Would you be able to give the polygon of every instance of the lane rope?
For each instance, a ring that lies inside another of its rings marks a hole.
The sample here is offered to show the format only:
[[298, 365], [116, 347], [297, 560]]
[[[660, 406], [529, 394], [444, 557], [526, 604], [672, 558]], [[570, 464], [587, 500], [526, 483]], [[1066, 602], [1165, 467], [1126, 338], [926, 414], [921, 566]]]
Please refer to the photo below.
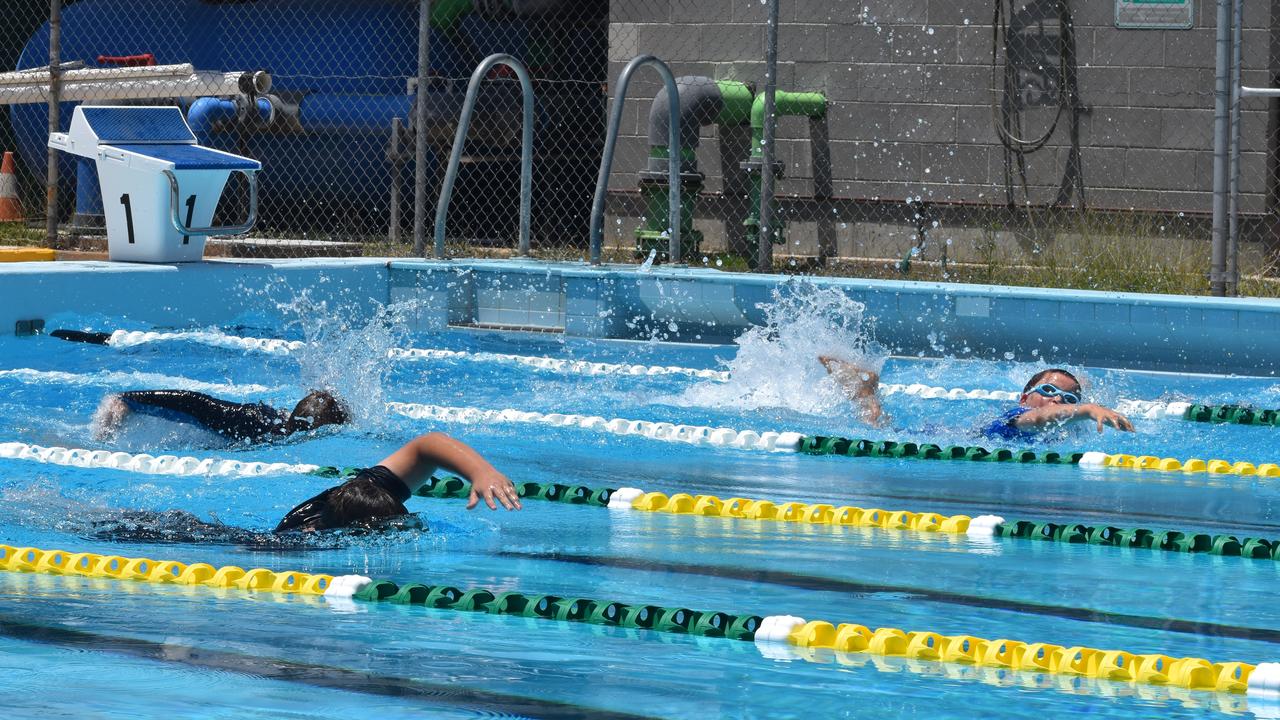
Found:
[[226, 476], [243, 477], [285, 473], [310, 474], [320, 466], [310, 464], [276, 463], [167, 455], [155, 456], [144, 453], [137, 454], [80, 448], [48, 447], [17, 442], [0, 443], [0, 458], [31, 461], [49, 464], [85, 468], [107, 468], [149, 474], [179, 476]]
[[151, 388], [158, 387], [204, 392], [212, 394], [239, 396], [268, 394], [278, 392], [280, 389], [258, 384], [215, 383], [156, 373], [108, 371], [82, 374], [59, 371], [46, 371], [27, 368], [0, 370], [0, 378], [10, 378], [25, 384], [59, 383], [77, 386], [138, 386]]
[[[564, 373], [591, 375], [608, 375], [612, 374], [640, 376], [680, 375], [725, 381], [729, 376], [726, 371], [668, 366], [595, 362], [488, 352], [474, 352], [437, 349], [393, 348], [388, 351], [389, 357], [403, 359], [457, 359], [478, 362], [491, 362], [521, 365]], [[233, 336], [204, 331], [163, 332], [117, 330], [110, 334], [107, 344], [114, 347], [131, 347], [153, 342], [180, 340], [195, 342], [221, 348], [246, 350], [276, 355], [289, 355], [305, 347], [305, 341], [289, 341], [277, 339]]]
[[[1166, 530], [1018, 520], [1008, 521], [997, 515], [941, 515], [936, 513], [799, 502], [782, 502], [734, 497], [725, 499], [703, 494], [647, 492], [634, 488], [591, 488], [585, 486], [527, 482], [515, 484], [520, 498], [621, 509], [730, 518], [945, 533], [1054, 541], [1280, 560], [1280, 540]], [[72, 449], [0, 442], [0, 458], [24, 460], [75, 467], [102, 468], [171, 476], [218, 476], [251, 477], [279, 474], [305, 474], [331, 478], [351, 476], [361, 468], [282, 463], [253, 462], [185, 456], [134, 454], [101, 450]], [[432, 477], [415, 494], [421, 497], [466, 498], [470, 493], [470, 483], [461, 477]]]
[[1280, 476], [1280, 465], [1273, 463], [1256, 464], [1240, 461], [1165, 458], [1091, 452], [1016, 450], [1001, 448], [989, 449], [982, 446], [944, 446], [906, 441], [861, 439], [830, 436], [805, 436], [797, 432], [741, 430], [618, 418], [560, 413], [540, 413], [509, 408], [500, 410], [471, 407], [455, 407], [413, 403], [388, 402], [388, 410], [406, 417], [467, 424], [494, 423], [538, 424], [587, 430], [593, 432], [642, 437], [657, 441], [767, 451], [857, 457], [1050, 464], [1076, 464], [1089, 469], [1107, 467], [1191, 473]]
[[333, 588], [339, 578], [323, 574], [310, 574], [292, 571], [274, 572], [264, 568], [243, 569], [237, 566], [215, 567], [205, 563], [186, 563], [90, 553], [0, 545], [0, 567], [7, 571], [62, 575], [73, 575], [166, 584], [194, 585], [310, 595], [340, 594], [342, 590]]
[[669, 366], [631, 364], [621, 364], [552, 358], [499, 353], [407, 348], [392, 348], [388, 355], [394, 358], [457, 359], [480, 362], [492, 362], [522, 365], [565, 373], [588, 375], [606, 375], [615, 374], [640, 376], [679, 375], [725, 381], [729, 375], [727, 371]]
[[982, 666], [1231, 693], [1268, 696], [1280, 692], [1280, 663], [1211, 662], [1202, 658], [1138, 653], [1007, 639], [989, 640], [969, 634], [945, 635], [931, 631], [906, 631], [891, 627], [870, 628], [856, 623], [834, 623], [788, 615], [763, 616], [548, 595], [412, 583], [401, 585], [360, 575], [328, 576], [235, 567], [165, 561], [0, 545], [0, 563], [6, 571], [86, 576], [135, 581], [233, 588], [244, 590], [321, 595], [327, 598], [420, 605], [425, 607], [621, 627], [753, 642], [759, 646], [780, 645]]
[[[587, 375], [609, 375], [614, 374], [640, 376], [679, 375], [722, 381], [729, 380], [729, 371], [672, 366], [610, 363], [500, 353], [411, 348], [392, 348], [387, 352], [390, 357], [401, 359], [453, 359], [521, 365], [558, 372]], [[1116, 402], [1115, 409], [1124, 415], [1149, 419], [1179, 418], [1191, 421], [1275, 426], [1280, 425], [1280, 410], [1260, 409], [1237, 405], [1213, 405], [1176, 401], [1160, 401], [1121, 399]], [[122, 348], [163, 341], [184, 340], [227, 349], [235, 349], [287, 356], [306, 346], [304, 341], [235, 336], [206, 331], [183, 331], [169, 332], [116, 330], [109, 334], [106, 344]], [[900, 394], [926, 399], [1016, 401], [1022, 394], [1018, 391], [954, 388], [920, 384], [881, 383], [879, 387], [884, 396]]]
[[[997, 515], [942, 515], [937, 513], [800, 502], [779, 502], [738, 497], [722, 498], [706, 494], [648, 492], [635, 488], [600, 488], [533, 482], [516, 484], [520, 498], [656, 513], [703, 516], [739, 520], [752, 520], [964, 535], [973, 538], [1023, 539], [1235, 557], [1280, 560], [1280, 540], [1192, 532], [1007, 519]], [[415, 494], [420, 497], [460, 499], [469, 497], [472, 485], [462, 477], [431, 477]], [[322, 468], [314, 473], [335, 476], [355, 474], [358, 468]]]
[[1223, 474], [1246, 476], [1280, 477], [1280, 463], [1263, 463], [1255, 464], [1245, 461], [1231, 461], [1219, 459], [1204, 460], [1199, 458], [1189, 458], [1185, 460], [1169, 457], [1162, 457], [1151, 455], [1109, 454], [1095, 451], [1082, 454], [1078, 463], [1080, 467], [1087, 469], [1116, 468], [1168, 472]]
[[387, 406], [390, 411], [414, 419], [426, 419], [467, 424], [493, 423], [535, 424], [584, 429], [593, 432], [625, 436], [636, 436], [658, 441], [765, 451], [795, 452], [804, 437], [794, 432], [738, 430], [732, 428], [689, 425], [584, 415], [559, 413], [544, 413], [507, 409], [498, 410], [470, 407], [452, 407], [413, 403], [388, 402]]
[[990, 449], [980, 446], [940, 446], [936, 444], [822, 436], [808, 436], [803, 438], [798, 448], [799, 452], [815, 455], [840, 455], [850, 457], [867, 457], [936, 460], [961, 460], [983, 462], [1006, 462], [1052, 464], [1074, 464], [1086, 469], [1120, 468], [1169, 472], [1223, 474], [1247, 476], [1280, 477], [1280, 464], [1214, 459], [1206, 460], [1192, 458], [1182, 461], [1175, 458], [1146, 455], [1111, 454], [1099, 451], [1075, 452], [1016, 450], [1001, 448]]

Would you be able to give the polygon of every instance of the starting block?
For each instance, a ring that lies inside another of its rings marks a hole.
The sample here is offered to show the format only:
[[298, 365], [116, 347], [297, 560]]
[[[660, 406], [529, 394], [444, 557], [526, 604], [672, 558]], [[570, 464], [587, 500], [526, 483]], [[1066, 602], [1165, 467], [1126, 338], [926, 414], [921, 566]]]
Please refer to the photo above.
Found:
[[[83, 106], [76, 106], [68, 133], [51, 133], [48, 146], [96, 161], [107, 229], [109, 259], [116, 261], [169, 263], [201, 261], [208, 234], [233, 235], [248, 232], [256, 223], [257, 205], [256, 172], [262, 168], [259, 161], [199, 145], [179, 108], [170, 106]], [[210, 226], [226, 183], [234, 171], [246, 176], [249, 189], [248, 217], [242, 225]]]

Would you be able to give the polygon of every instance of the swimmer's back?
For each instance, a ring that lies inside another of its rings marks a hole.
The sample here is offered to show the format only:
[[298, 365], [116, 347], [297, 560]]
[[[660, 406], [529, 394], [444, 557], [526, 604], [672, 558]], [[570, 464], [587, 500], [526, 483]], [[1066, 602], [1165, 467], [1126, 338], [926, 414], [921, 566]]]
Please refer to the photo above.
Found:
[[286, 435], [287, 413], [263, 403], [235, 403], [190, 390], [144, 390], [123, 392], [118, 395], [134, 414], [154, 416], [181, 422], [191, 422], [235, 441], [255, 442]]

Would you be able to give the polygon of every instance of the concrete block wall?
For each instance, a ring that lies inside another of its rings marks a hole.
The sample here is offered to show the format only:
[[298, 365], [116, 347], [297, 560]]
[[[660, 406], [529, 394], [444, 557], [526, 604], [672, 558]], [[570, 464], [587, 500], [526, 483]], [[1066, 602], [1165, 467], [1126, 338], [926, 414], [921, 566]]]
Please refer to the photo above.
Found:
[[[992, 108], [992, 0], [860, 0], [856, 2], [780, 0], [778, 88], [824, 92], [829, 100], [829, 130], [835, 197], [856, 199], [921, 197], [927, 201], [1004, 205], [1004, 152], [995, 132]], [[1196, 0], [1191, 29], [1117, 29], [1114, 0], [1069, 0], [1074, 22], [1080, 99], [1086, 109], [1080, 119], [1082, 174], [1090, 207], [1205, 212], [1211, 209], [1215, 2]], [[762, 88], [766, 6], [758, 0], [613, 0], [610, 5], [610, 83], [630, 57], [649, 52], [667, 60], [676, 74], [740, 80]], [[611, 189], [634, 188], [647, 151], [647, 116], [650, 100], [660, 86], [656, 73], [645, 71], [633, 81], [610, 183]], [[1243, 101], [1242, 211], [1262, 212], [1266, 191], [1267, 100], [1252, 97]], [[1272, 7], [1266, 0], [1244, 0], [1243, 84], [1270, 86]], [[777, 154], [787, 169], [778, 194], [806, 196], [813, 190], [807, 122], [801, 118], [781, 118]], [[1049, 145], [1027, 158], [1032, 202], [1052, 200], [1068, 161], [1068, 118], [1064, 114]], [[719, 129], [703, 128], [698, 164], [707, 177], [706, 192], [731, 192], [741, 192], [734, 163], [721, 163]], [[1053, 122], [1055, 108], [1025, 111], [1026, 135], [1037, 134]], [[607, 228], [610, 241], [629, 241], [634, 218], [611, 218]], [[699, 223], [712, 241], [724, 233], [718, 222]]]

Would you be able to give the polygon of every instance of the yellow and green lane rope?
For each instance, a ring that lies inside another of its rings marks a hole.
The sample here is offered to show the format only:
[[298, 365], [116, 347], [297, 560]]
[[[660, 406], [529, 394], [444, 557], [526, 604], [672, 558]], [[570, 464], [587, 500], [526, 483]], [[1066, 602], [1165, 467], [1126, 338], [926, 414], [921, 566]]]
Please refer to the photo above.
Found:
[[594, 624], [789, 646], [1000, 668], [1231, 693], [1266, 694], [1280, 689], [1280, 663], [1213, 662], [1200, 658], [1035, 642], [1030, 643], [1004, 638], [990, 640], [969, 634], [946, 635], [930, 631], [906, 631], [891, 627], [872, 628], [854, 623], [835, 624], [786, 615], [764, 616], [548, 595], [411, 583], [403, 585], [356, 575], [332, 576], [229, 566], [218, 568], [204, 564], [0, 545], [0, 570], [108, 578], [117, 580], [235, 588], [248, 591], [295, 593], [417, 605], [434, 608]]

